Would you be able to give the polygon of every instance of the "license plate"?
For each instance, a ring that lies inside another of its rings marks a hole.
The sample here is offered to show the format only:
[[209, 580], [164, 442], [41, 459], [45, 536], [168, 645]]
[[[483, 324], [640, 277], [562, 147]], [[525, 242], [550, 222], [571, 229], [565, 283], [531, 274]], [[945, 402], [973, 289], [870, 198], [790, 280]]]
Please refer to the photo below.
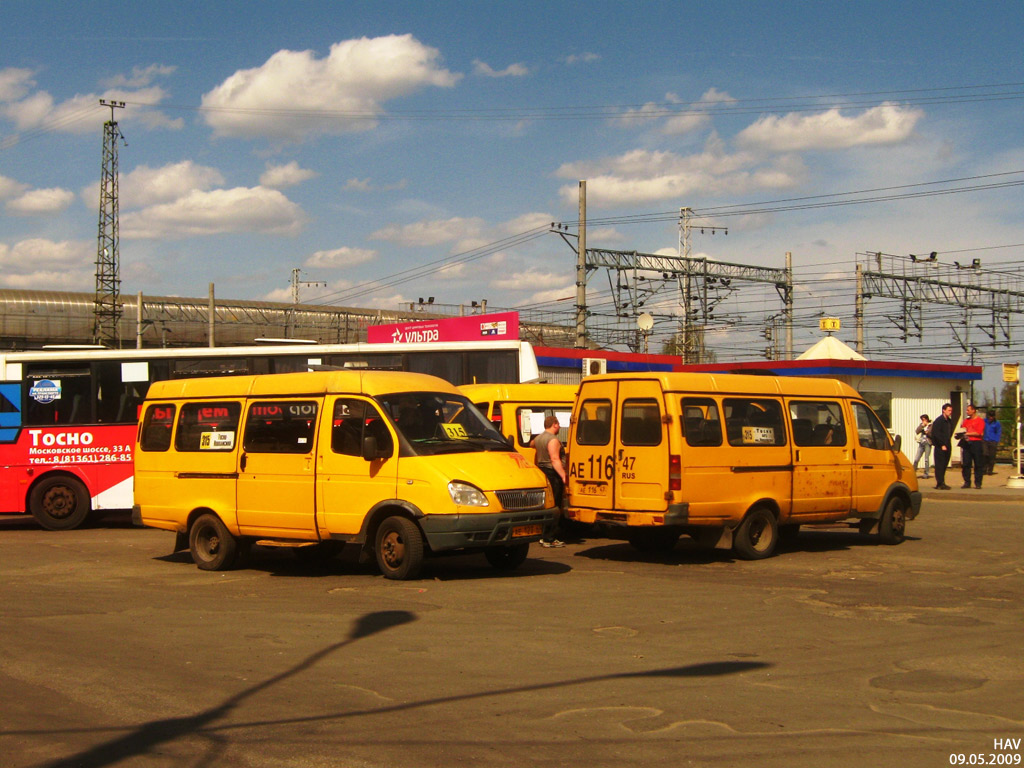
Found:
[[581, 484], [579, 487], [579, 491], [581, 495], [603, 495], [606, 487], [604, 484]]
[[542, 535], [543, 530], [541, 525], [524, 525], [520, 526], [514, 526], [512, 530], [512, 538], [520, 537], [537, 536]]

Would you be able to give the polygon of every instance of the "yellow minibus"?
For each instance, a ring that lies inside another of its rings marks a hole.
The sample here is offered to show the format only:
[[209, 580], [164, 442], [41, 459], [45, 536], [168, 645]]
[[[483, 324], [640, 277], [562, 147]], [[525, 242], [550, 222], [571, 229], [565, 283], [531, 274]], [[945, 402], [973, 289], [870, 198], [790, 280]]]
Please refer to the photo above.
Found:
[[568, 438], [570, 418], [578, 386], [540, 383], [520, 383], [516, 384], [479, 384], [461, 385], [459, 389], [523, 456], [532, 462], [534, 458], [533, 439], [544, 430], [544, 419], [549, 416], [556, 416], [560, 424], [559, 439], [563, 446]]
[[230, 568], [238, 552], [252, 543], [281, 546], [353, 542], [375, 558], [384, 577], [407, 580], [418, 575], [425, 554], [455, 550], [481, 550], [495, 568], [516, 568], [555, 519], [552, 496], [542, 472], [513, 450], [462, 393], [442, 379], [422, 374], [384, 371], [325, 371], [154, 382], [147, 393], [137, 434], [133, 520], [142, 525], [177, 532], [180, 549], [186, 540], [195, 563], [204, 571]]
[[913, 467], [871, 408], [852, 387], [832, 379], [692, 373], [600, 374], [583, 379], [574, 409], [569, 438], [568, 517], [627, 539], [639, 550], [671, 549], [683, 534], [719, 548], [731, 548], [739, 558], [756, 559], [772, 556], [781, 537], [795, 536], [801, 525], [849, 520], [863, 532], [877, 534], [881, 542], [895, 545], [904, 539], [906, 522], [917, 516], [922, 501]]

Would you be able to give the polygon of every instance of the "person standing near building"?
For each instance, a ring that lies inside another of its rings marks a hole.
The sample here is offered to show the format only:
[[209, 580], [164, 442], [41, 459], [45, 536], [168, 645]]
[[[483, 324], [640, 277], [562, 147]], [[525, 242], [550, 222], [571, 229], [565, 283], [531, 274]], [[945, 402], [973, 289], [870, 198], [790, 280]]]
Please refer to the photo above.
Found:
[[[562, 446], [557, 436], [560, 429], [560, 425], [556, 416], [550, 415], [544, 419], [544, 430], [533, 441], [536, 454], [535, 463], [543, 471], [551, 485], [556, 505], [561, 515], [565, 484], [567, 479], [562, 457]], [[541, 545], [547, 547], [561, 547], [565, 544], [556, 538], [546, 538], [541, 540]]]
[[985, 429], [985, 421], [977, 415], [976, 407], [969, 403], [966, 407], [966, 416], [961, 423], [962, 437], [962, 476], [964, 481], [962, 488], [971, 488], [971, 476], [973, 467], [974, 488], [979, 490], [982, 486], [982, 479], [984, 471], [984, 448], [983, 444]]
[[945, 485], [945, 473], [950, 461], [951, 453], [951, 441], [953, 429], [952, 414], [952, 406], [949, 402], [942, 406], [941, 414], [932, 422], [931, 435], [931, 440], [934, 447], [934, 465], [936, 484], [936, 489], [949, 490], [951, 486]]
[[994, 475], [994, 470], [998, 448], [1002, 438], [1002, 426], [996, 417], [994, 409], [990, 408], [986, 414], [985, 426], [983, 444], [985, 473], [989, 475]]
[[929, 474], [931, 451], [932, 445], [930, 437], [931, 421], [927, 414], [922, 414], [920, 418], [920, 422], [915, 431], [918, 444], [918, 448], [913, 465], [916, 474], [920, 460], [924, 457], [924, 478], [928, 478]]

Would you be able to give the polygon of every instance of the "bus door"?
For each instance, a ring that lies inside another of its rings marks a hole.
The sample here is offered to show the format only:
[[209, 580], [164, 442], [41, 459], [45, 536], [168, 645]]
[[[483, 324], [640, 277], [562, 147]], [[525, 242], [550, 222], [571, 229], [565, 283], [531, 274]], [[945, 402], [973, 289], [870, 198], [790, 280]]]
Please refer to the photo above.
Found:
[[315, 536], [315, 485], [314, 454], [317, 417], [321, 403], [317, 400], [305, 398], [249, 401], [247, 409], [239, 458], [237, 490], [237, 518], [241, 535], [261, 536]]
[[737, 503], [732, 514], [742, 517], [743, 512], [762, 499], [774, 499], [778, 505], [783, 518], [789, 515], [791, 507], [792, 462], [781, 400], [753, 395], [724, 397], [722, 401], [727, 444], [732, 448], [729, 455], [730, 476], [722, 481], [728, 484], [722, 491]]
[[865, 403], [851, 402], [856, 428], [853, 467], [853, 508], [859, 512], [873, 512], [878, 510], [886, 492], [903, 470], [891, 447], [892, 443], [888, 432], [873, 411]]
[[615, 495], [617, 508], [629, 511], [661, 511], [666, 509], [670, 474], [667, 426], [664, 422], [664, 400], [659, 383], [654, 381], [629, 381], [620, 385], [618, 430], [615, 448]]
[[[322, 437], [317, 450], [317, 495], [319, 524], [324, 538], [329, 534], [353, 535], [360, 532], [366, 515], [378, 502], [397, 498], [398, 447], [387, 420], [371, 401], [345, 396], [338, 396], [327, 400], [322, 421]], [[363, 458], [363, 446], [366, 437], [372, 437], [380, 456], [371, 459]]]
[[792, 515], [797, 517], [822, 513], [847, 512], [851, 509], [853, 481], [852, 445], [841, 402], [826, 400], [790, 400], [788, 406], [793, 438], [793, 470]]
[[613, 438], [613, 432], [619, 385], [616, 381], [597, 381], [585, 383], [581, 390], [570, 433], [570, 445], [568, 453], [569, 471], [568, 493], [571, 505], [600, 510], [611, 510], [615, 508], [614, 488], [613, 481], [616, 470], [615, 442]]

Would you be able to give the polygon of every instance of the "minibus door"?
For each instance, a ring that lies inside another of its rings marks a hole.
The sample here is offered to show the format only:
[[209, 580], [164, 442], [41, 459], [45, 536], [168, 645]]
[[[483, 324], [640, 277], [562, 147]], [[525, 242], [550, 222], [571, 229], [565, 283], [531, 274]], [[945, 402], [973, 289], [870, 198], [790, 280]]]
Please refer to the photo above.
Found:
[[872, 512], [878, 510], [892, 482], [899, 479], [903, 470], [893, 451], [890, 436], [874, 412], [865, 403], [851, 402], [856, 425], [856, 443], [854, 459], [853, 510], [860, 512]]
[[317, 417], [321, 403], [316, 400], [305, 398], [250, 401], [247, 410], [238, 462], [237, 515], [240, 534], [254, 536], [315, 537], [314, 480], [313, 460]]
[[788, 404], [793, 435], [793, 475], [792, 514], [795, 518], [823, 513], [848, 512], [851, 504], [853, 475], [852, 462], [852, 439], [843, 414], [842, 403], [838, 401], [790, 400]]
[[[317, 453], [317, 485], [318, 515], [322, 538], [331, 534], [354, 535], [360, 532], [367, 513], [379, 502], [397, 498], [398, 445], [387, 421], [372, 402], [348, 396], [328, 397]], [[363, 452], [372, 447], [377, 451], [374, 456], [365, 456]]]
[[615, 463], [615, 496], [617, 508], [627, 511], [662, 511], [667, 508], [670, 470], [667, 428], [663, 418], [664, 404], [660, 383], [651, 381], [632, 381], [619, 386], [619, 411]]
[[613, 433], [619, 385], [614, 381], [596, 381], [583, 383], [571, 430], [570, 446], [568, 450], [569, 500], [570, 505], [600, 510], [611, 510], [615, 508], [614, 488], [615, 466], [615, 443]]

